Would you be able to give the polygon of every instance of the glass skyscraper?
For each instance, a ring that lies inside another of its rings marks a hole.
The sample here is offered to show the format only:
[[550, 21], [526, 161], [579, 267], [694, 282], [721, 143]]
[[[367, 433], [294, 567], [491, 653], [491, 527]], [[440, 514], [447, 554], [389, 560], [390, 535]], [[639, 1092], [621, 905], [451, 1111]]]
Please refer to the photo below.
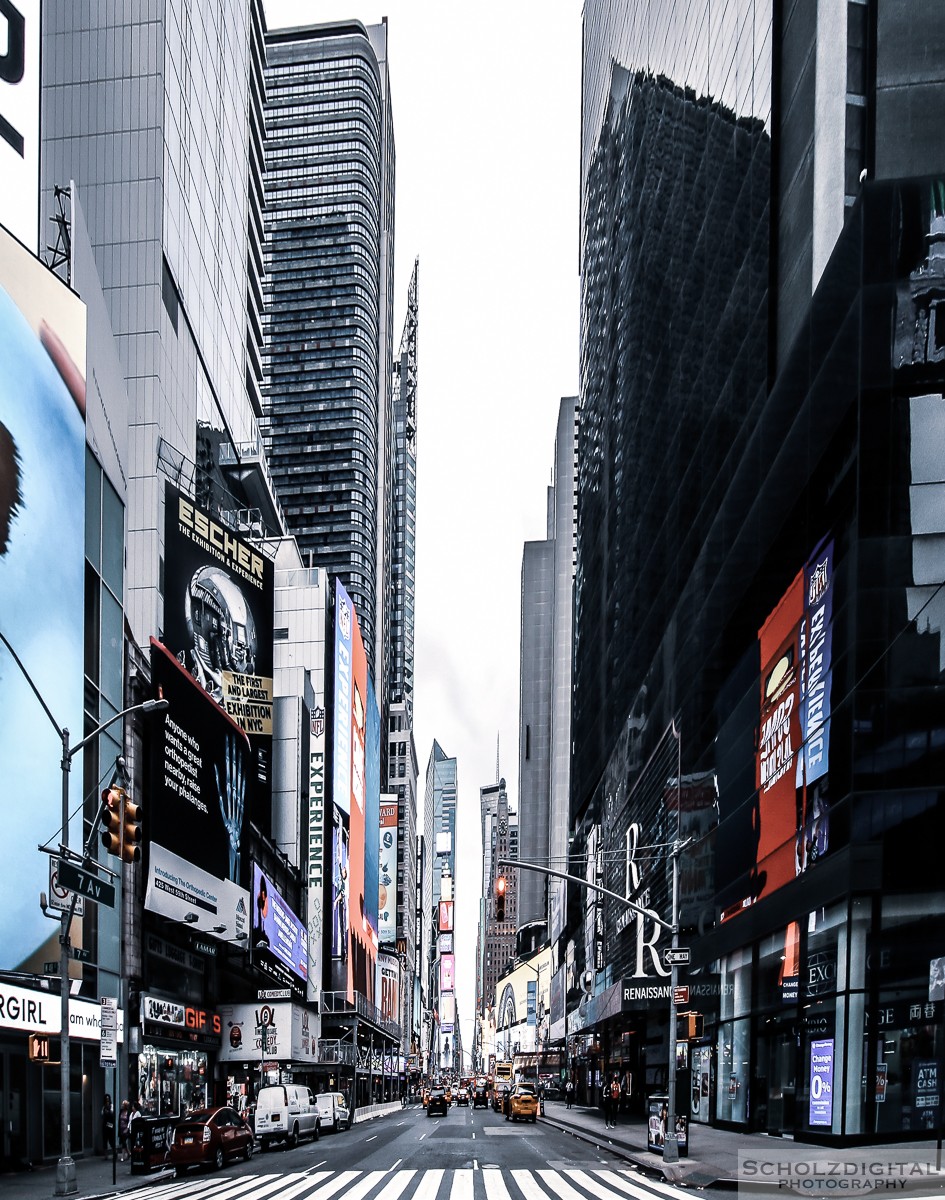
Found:
[[267, 34], [266, 103], [266, 265], [264, 426], [269, 463], [288, 523], [305, 557], [341, 579], [356, 607], [373, 678], [382, 682], [385, 662], [384, 558], [390, 535], [389, 499], [393, 456], [391, 405], [394, 152], [385, 24], [369, 27], [352, 22], [271, 31]]

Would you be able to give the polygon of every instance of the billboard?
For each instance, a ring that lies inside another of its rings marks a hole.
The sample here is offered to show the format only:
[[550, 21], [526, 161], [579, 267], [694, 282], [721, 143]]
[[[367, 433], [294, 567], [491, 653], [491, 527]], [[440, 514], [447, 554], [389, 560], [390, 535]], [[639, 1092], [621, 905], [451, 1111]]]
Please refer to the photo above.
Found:
[[379, 811], [378, 911], [378, 937], [381, 945], [395, 944], [396, 940], [396, 918], [399, 802], [396, 794], [385, 793], [380, 796]]
[[331, 952], [332, 958], [347, 963], [348, 949], [348, 867], [349, 863], [348, 846], [348, 832], [341, 813], [336, 810], [333, 814], [332, 833], [332, 897]]
[[149, 841], [148, 883], [145, 904], [150, 911], [187, 924], [191, 929], [233, 941], [249, 934], [248, 893], [239, 884], [249, 868], [242, 858], [248, 823], [246, 817], [253, 786], [252, 755], [246, 735], [162, 644], [151, 638], [152, 684], [156, 694], [169, 702], [164, 720], [153, 724], [151, 791], [144, 822]]
[[378, 955], [379, 999], [379, 1006], [383, 1020], [398, 1023], [400, 1019], [399, 1004], [400, 961], [395, 954], [382, 951]]
[[757, 810], [754, 824], [758, 842], [746, 896], [723, 913], [729, 917], [795, 878], [829, 851], [828, 777], [832, 667], [833, 541], [825, 538], [816, 548], [763, 625], [758, 636], [760, 666], [759, 729], [755, 763]]
[[254, 899], [251, 941], [251, 954], [253, 965], [290, 988], [301, 997], [304, 993], [308, 970], [308, 940], [305, 927], [259, 866], [254, 861], [252, 876], [252, 892]]
[[[340, 813], [347, 818], [348, 848], [345, 903], [348, 923], [346, 989], [348, 999], [352, 1002], [357, 991], [373, 1003], [375, 991], [376, 954], [376, 935], [368, 920], [374, 901], [369, 906], [365, 897], [366, 875], [365, 869], [367, 788], [368, 674], [367, 660], [354, 605], [340, 581], [336, 581], [335, 611], [334, 744], [333, 801]], [[376, 895], [376, 878], [372, 872]]]
[[452, 932], [453, 928], [453, 908], [454, 902], [451, 900], [441, 900], [439, 903], [439, 932]]
[[[60, 725], [71, 730], [74, 744], [83, 732], [85, 516], [85, 308], [52, 272], [0, 229], [0, 615], [0, 627]], [[37, 841], [56, 836], [61, 823], [61, 742], [9, 652], [0, 645], [1, 716], [0, 749], [8, 807], [4, 822], [4, 902], [0, 909], [1, 966], [16, 968], [49, 938], [51, 926], [42, 915], [36, 897], [48, 884], [48, 861], [37, 852]], [[70, 774], [80, 789], [83, 776], [78, 756]], [[80, 826], [77, 822], [70, 842], [80, 844]], [[4, 197], [10, 193], [10, 174], [4, 176]]]
[[455, 1022], [455, 995], [452, 993], [441, 994], [439, 1007], [440, 1019], [440, 1029], [443, 1034], [452, 1032]]
[[365, 913], [371, 941], [375, 948], [379, 939], [379, 858], [380, 818], [380, 716], [372, 676], [368, 671], [367, 684], [367, 733], [365, 751], [365, 777], [366, 781], [365, 810], [364, 881]]
[[440, 993], [453, 992], [455, 985], [455, 956], [452, 954], [443, 954], [440, 958]]
[[164, 643], [217, 703], [221, 704], [248, 736], [253, 750], [257, 786], [254, 793], [253, 821], [268, 834], [271, 827], [271, 779], [274, 568], [272, 562], [219, 520], [216, 515], [193, 502], [170, 482], [165, 482], [165, 544]]
[[41, 33], [40, 0], [16, 0], [16, 4], [4, 3], [0, 8], [0, 28], [3, 32], [4, 53], [0, 58], [0, 176], [5, 181], [0, 196], [0, 221], [34, 254], [38, 249], [39, 220], [40, 113], [41, 77], [40, 37]]
[[325, 936], [324, 908], [325, 894], [325, 851], [327, 842], [325, 770], [326, 752], [326, 719], [323, 697], [318, 691], [310, 715], [309, 768], [309, 798], [307, 848], [308, 983], [307, 1000], [318, 1001], [323, 978], [323, 944]]
[[223, 1062], [252, 1062], [257, 1070], [262, 1055], [275, 1060], [297, 1063], [313, 1063], [317, 1061], [320, 1032], [320, 1018], [305, 1008], [290, 1002], [267, 1003], [260, 1002], [219, 1006], [219, 1016], [222, 1027], [222, 1042], [217, 1058]]

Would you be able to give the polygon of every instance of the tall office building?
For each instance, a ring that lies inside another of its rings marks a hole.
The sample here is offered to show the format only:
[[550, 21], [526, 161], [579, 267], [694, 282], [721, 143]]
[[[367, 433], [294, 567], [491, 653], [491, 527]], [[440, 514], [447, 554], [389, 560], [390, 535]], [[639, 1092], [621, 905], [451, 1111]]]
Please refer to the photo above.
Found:
[[[942, 1056], [942, 1026], [931, 998], [945, 922], [932, 860], [945, 828], [940, 792], [941, 655], [942, 515], [926, 503], [942, 484], [940, 445], [945, 374], [934, 334], [945, 207], [940, 185], [945, 151], [923, 115], [945, 95], [945, 16], [940, 5], [887, 0], [669, 5], [592, 2], [584, 7], [582, 175], [582, 380], [575, 617], [572, 795], [573, 870], [643, 904], [637, 914], [606, 898], [570, 911], [560, 966], [579, 1099], [596, 1100], [598, 1079], [613, 1071], [665, 1087], [678, 1033], [668, 1027], [670, 970], [661, 958], [672, 908], [671, 846], [681, 841], [679, 917], [692, 960], [684, 978], [698, 1000], [679, 1112], [688, 1120], [831, 1142], [921, 1135], [931, 1127], [927, 1064]], [[876, 1087], [862, 1088], [864, 1060], [875, 1070]]]
[[[558, 413], [552, 481], [547, 490], [546, 539], [525, 544], [522, 568], [521, 609], [519, 763], [519, 811], [522, 860], [546, 863], [563, 871], [567, 850], [570, 727], [571, 629], [574, 545], [576, 398], [562, 398]], [[518, 918], [520, 925], [536, 921], [548, 922], [559, 930], [563, 914], [563, 890], [553, 878], [525, 872], [519, 880]]]
[[[480, 807], [483, 853], [482, 897], [477, 944], [477, 1010], [480, 1032], [480, 1054], [489, 1043], [488, 1035], [482, 1032], [491, 1024], [494, 1030], [494, 1013], [496, 981], [515, 956], [518, 921], [519, 871], [499, 865], [501, 859], [518, 859], [520, 829], [517, 815], [510, 805], [505, 779], [500, 779], [497, 784], [480, 787]], [[503, 880], [501, 894], [497, 891], [497, 880]]]
[[415, 260], [408, 290], [407, 309], [399, 353], [393, 363], [392, 408], [395, 452], [391, 510], [393, 518], [388, 599], [390, 609], [389, 640], [388, 694], [392, 702], [402, 700], [412, 721], [414, 685], [414, 649], [416, 558], [418, 337], [418, 283], [419, 261]]
[[391, 393], [394, 212], [394, 147], [385, 24], [368, 27], [352, 22], [268, 31], [266, 39], [266, 237], [264, 430], [271, 471], [283, 503], [287, 522], [305, 557], [340, 578], [356, 606], [370, 669], [379, 689], [385, 687], [385, 557], [390, 538], [393, 447]]

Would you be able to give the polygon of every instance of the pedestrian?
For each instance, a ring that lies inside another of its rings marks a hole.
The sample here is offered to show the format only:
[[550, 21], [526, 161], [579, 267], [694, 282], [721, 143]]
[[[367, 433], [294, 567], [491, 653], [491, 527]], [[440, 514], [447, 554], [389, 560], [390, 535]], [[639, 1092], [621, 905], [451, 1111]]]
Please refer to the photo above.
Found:
[[620, 1098], [620, 1084], [617, 1075], [613, 1074], [610, 1084], [606, 1086], [605, 1095], [605, 1112], [608, 1128], [616, 1129], [616, 1119]]
[[565, 1088], [566, 1109], [571, 1109], [573, 1103], [574, 1091], [574, 1084], [570, 1078], [566, 1081]]
[[106, 1094], [101, 1114], [101, 1130], [103, 1145], [103, 1157], [107, 1159], [110, 1153], [115, 1151], [115, 1115], [110, 1095]]
[[120, 1162], [126, 1162], [130, 1157], [130, 1120], [131, 1112], [129, 1100], [122, 1100], [120, 1107], [118, 1121], [119, 1153]]

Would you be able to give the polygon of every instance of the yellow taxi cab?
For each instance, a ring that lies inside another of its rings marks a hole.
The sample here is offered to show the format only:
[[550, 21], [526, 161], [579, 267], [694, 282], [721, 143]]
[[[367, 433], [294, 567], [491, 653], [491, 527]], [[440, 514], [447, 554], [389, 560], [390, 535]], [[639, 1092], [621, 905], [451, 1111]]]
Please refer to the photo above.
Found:
[[425, 1110], [427, 1108], [430, 1096], [430, 1087], [424, 1087], [422, 1091], [422, 1105]]
[[448, 1083], [445, 1088], [446, 1102], [448, 1106], [452, 1104], [452, 1086]]
[[537, 1092], [533, 1084], [519, 1083], [512, 1088], [506, 1099], [505, 1106], [506, 1120], [519, 1119], [529, 1120], [533, 1123], [537, 1122], [539, 1103]]

